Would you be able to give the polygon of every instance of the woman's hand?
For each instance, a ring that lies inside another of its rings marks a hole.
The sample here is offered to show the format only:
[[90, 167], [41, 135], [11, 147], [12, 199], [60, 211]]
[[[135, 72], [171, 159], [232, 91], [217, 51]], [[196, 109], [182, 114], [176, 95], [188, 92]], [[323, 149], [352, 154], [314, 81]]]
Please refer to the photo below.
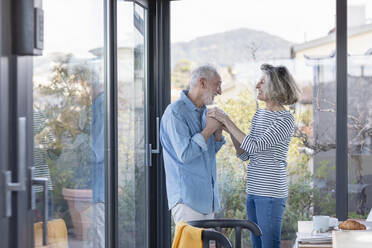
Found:
[[[222, 110], [217, 108], [213, 108], [213, 109], [208, 110], [207, 116], [213, 118], [217, 120], [223, 124], [225, 125], [226, 123], [229, 119], [228, 115]], [[224, 130], [226, 131], [226, 126]]]
[[222, 127], [221, 128], [227, 132], [236, 140], [236, 144], [239, 145], [236, 150], [238, 151], [240, 145], [246, 136], [244, 132], [238, 128], [235, 124], [223, 110], [217, 108], [213, 108], [208, 110], [207, 117], [212, 118], [222, 123]]
[[229, 132], [226, 126], [224, 125], [221, 126], [221, 127], [223, 131], [228, 132]]

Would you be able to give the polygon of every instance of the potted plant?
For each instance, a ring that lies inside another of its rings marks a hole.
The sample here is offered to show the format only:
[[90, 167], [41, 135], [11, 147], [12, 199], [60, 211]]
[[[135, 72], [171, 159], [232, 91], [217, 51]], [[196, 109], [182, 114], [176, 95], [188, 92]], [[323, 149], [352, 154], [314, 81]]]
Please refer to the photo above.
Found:
[[52, 181], [54, 188], [55, 213], [64, 219], [68, 227], [73, 226], [76, 238], [82, 240], [87, 238], [89, 226], [91, 225], [92, 205], [91, 174], [91, 147], [90, 136], [92, 96], [91, 91], [91, 82], [93, 75], [88, 66], [81, 66], [82, 62], [76, 63], [80, 66], [73, 66], [74, 58], [69, 54], [55, 54], [52, 59], [54, 65], [51, 72], [52, 76], [45, 84], [40, 83], [35, 87], [34, 92], [37, 96], [38, 101], [34, 103], [34, 107], [43, 112], [46, 117], [45, 128], [38, 133], [34, 138], [41, 139], [45, 139], [49, 136], [53, 136], [53, 141], [48, 143], [48, 152], [49, 156], [47, 163], [50, 169]]

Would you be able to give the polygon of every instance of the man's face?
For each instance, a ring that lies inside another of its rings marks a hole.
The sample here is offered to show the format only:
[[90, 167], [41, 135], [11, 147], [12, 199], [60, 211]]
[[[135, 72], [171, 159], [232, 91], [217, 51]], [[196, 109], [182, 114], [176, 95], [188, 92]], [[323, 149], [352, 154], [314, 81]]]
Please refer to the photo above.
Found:
[[221, 87], [221, 79], [219, 75], [215, 75], [215, 76], [208, 80], [205, 80], [206, 84], [206, 86], [203, 97], [204, 103], [206, 105], [210, 105], [214, 103], [214, 99], [216, 95], [221, 95], [222, 92]]

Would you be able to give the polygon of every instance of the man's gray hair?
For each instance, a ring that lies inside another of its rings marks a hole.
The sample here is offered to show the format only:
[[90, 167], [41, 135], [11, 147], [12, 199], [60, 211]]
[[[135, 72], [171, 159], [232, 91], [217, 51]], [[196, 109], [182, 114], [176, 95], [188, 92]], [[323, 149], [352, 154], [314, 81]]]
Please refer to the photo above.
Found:
[[189, 82], [190, 89], [197, 85], [198, 82], [200, 78], [205, 78], [208, 80], [212, 79], [215, 76], [219, 76], [219, 74], [217, 70], [214, 66], [207, 64], [198, 67], [191, 72], [190, 77], [190, 84]]

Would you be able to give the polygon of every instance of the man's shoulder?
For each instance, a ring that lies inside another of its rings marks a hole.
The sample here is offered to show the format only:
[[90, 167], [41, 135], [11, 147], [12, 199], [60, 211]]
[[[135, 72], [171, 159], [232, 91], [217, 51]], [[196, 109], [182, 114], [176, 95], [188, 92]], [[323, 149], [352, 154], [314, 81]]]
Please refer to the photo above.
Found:
[[165, 117], [169, 117], [173, 115], [173, 116], [178, 117], [182, 117], [186, 111], [186, 106], [183, 100], [177, 100], [177, 101], [168, 105], [164, 113], [163, 118]]

